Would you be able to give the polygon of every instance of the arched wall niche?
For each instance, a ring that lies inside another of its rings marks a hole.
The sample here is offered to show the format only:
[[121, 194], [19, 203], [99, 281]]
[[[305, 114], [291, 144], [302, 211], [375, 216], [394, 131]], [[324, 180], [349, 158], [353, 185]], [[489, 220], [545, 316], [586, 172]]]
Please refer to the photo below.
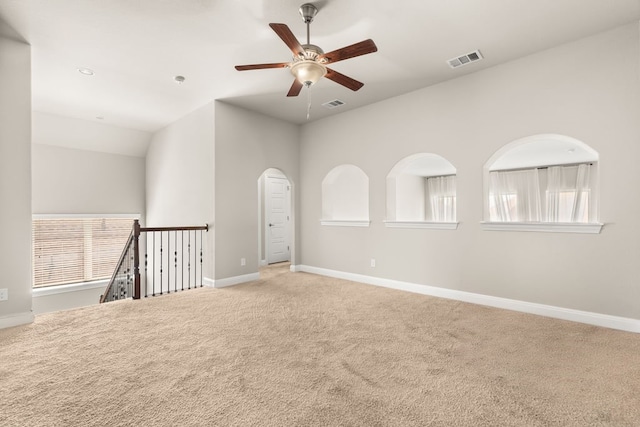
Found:
[[325, 177], [322, 182], [322, 225], [369, 226], [369, 178], [359, 167], [349, 164], [343, 164], [332, 169]]
[[[488, 159], [483, 168], [483, 218], [486, 230], [500, 230], [598, 233], [602, 225], [598, 220], [598, 178], [599, 156], [598, 152], [582, 141], [565, 135], [555, 134], [539, 134], [518, 139], [503, 146]], [[528, 189], [525, 194], [521, 189], [521, 183], [526, 181]], [[555, 205], [566, 206], [559, 209]]]
[[432, 153], [417, 153], [401, 159], [391, 170], [386, 179], [387, 195], [386, 204], [386, 225], [392, 227], [456, 228], [455, 206], [456, 202], [456, 167], [443, 157]]

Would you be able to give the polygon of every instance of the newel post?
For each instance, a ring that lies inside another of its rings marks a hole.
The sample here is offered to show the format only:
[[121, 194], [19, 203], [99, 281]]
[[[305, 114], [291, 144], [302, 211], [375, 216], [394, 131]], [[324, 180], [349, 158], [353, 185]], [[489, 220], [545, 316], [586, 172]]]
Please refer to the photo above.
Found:
[[140, 263], [139, 254], [139, 245], [140, 227], [139, 220], [135, 219], [133, 229], [134, 237], [133, 235], [134, 253], [134, 292], [133, 299], [140, 299], [141, 295], [141, 281], [139, 267]]

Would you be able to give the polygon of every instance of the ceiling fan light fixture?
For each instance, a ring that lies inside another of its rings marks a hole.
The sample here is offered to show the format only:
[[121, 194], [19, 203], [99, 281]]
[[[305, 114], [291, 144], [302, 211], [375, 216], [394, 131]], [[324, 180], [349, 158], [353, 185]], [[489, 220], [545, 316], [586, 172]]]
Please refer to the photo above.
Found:
[[307, 38], [305, 44], [301, 44], [286, 24], [280, 23], [269, 23], [269, 27], [275, 32], [290, 50], [293, 55], [293, 62], [286, 62], [240, 65], [234, 67], [239, 71], [280, 68], [289, 68], [295, 79], [286, 96], [295, 97], [299, 95], [303, 87], [309, 87], [325, 77], [353, 91], [359, 90], [364, 84], [358, 81], [327, 67], [326, 65], [375, 52], [378, 50], [373, 40], [369, 39], [335, 50], [325, 54], [321, 48], [310, 43], [310, 24], [317, 13], [317, 7], [310, 3], [305, 3], [299, 9], [301, 16], [307, 27]]
[[325, 66], [315, 61], [309, 60], [295, 61], [291, 66], [291, 72], [299, 82], [307, 86], [314, 84], [327, 74], [327, 70]]

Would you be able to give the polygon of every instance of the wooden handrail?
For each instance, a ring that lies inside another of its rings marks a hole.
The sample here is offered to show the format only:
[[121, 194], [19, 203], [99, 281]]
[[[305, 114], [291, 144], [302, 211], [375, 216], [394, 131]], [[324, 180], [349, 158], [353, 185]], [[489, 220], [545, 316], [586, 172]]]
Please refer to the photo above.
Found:
[[179, 231], [194, 231], [199, 230], [208, 231], [208, 225], [203, 226], [195, 226], [173, 227], [146, 227], [140, 228], [140, 232], [144, 232]]

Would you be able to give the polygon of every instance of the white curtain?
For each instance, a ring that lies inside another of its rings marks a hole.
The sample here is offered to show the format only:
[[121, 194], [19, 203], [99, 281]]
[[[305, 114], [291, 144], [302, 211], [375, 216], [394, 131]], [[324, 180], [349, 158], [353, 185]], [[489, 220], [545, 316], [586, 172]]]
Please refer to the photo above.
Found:
[[427, 211], [431, 217], [426, 220], [436, 222], [456, 222], [456, 175], [447, 176], [431, 177], [427, 178], [427, 199], [429, 202], [429, 209]]
[[546, 211], [546, 221], [551, 222], [589, 222], [590, 165], [585, 164], [570, 166], [560, 166], [548, 167], [547, 172]]
[[540, 197], [540, 186], [539, 182], [538, 169], [527, 169], [529, 170], [507, 171], [496, 171], [490, 172], [490, 187], [489, 191], [490, 195], [490, 221], [495, 222], [538, 222], [542, 220]]

